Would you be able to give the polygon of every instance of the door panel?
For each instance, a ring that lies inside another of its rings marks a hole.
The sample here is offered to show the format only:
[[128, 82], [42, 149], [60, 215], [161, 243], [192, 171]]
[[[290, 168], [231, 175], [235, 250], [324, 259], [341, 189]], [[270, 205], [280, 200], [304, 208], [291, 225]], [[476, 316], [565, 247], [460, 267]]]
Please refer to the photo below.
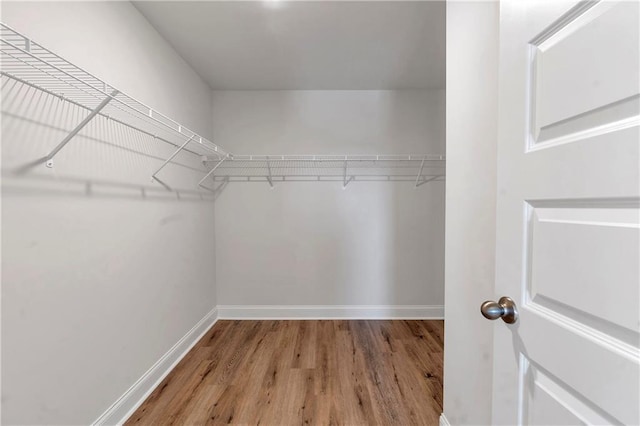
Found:
[[519, 333], [522, 339], [518, 344], [518, 353], [522, 358], [519, 362], [523, 364], [519, 379], [524, 390], [530, 389], [530, 385], [526, 380], [528, 366], [533, 365], [539, 369], [543, 368], [549, 378], [562, 385], [573, 397], [584, 401], [593, 407], [597, 407], [612, 420], [601, 424], [619, 424], [638, 425], [638, 411], [637, 402], [639, 397], [637, 377], [640, 372], [638, 368], [637, 352], [634, 347], [588, 326], [584, 322], [566, 317], [556, 310], [531, 301], [521, 313]]
[[[638, 327], [637, 305], [640, 295], [639, 285], [640, 277], [637, 262], [640, 257], [640, 228], [638, 222], [639, 208], [625, 208], [617, 203], [604, 203], [610, 206], [587, 207], [583, 206], [571, 207], [567, 205], [556, 208], [550, 207], [536, 208], [531, 206], [529, 230], [527, 237], [527, 261], [529, 269], [527, 299], [534, 303], [541, 303], [568, 317], [578, 320], [590, 316], [589, 326], [608, 332], [615, 332], [616, 327], [621, 328], [618, 338], [627, 333], [632, 339]], [[608, 283], [605, 289], [601, 283]]]
[[638, 64], [620, 63], [624, 56], [631, 63], [637, 49], [638, 34], [636, 5], [631, 3], [603, 3], [557, 26], [553, 26], [540, 34], [530, 43], [531, 56], [531, 101], [534, 113], [532, 118], [534, 143], [555, 139], [582, 130], [592, 129], [595, 125], [608, 125], [637, 114], [637, 94]]
[[513, 297], [519, 307], [520, 318], [516, 324], [495, 323], [494, 395], [493, 414], [495, 424], [639, 424], [640, 376], [640, 86], [639, 2], [553, 2], [505, 0], [501, 1], [500, 101], [498, 175], [496, 295]]
[[583, 400], [575, 397], [574, 393], [568, 390], [544, 372], [537, 369], [533, 366], [528, 366], [527, 373], [527, 381], [531, 384], [526, 388], [525, 403], [525, 423], [538, 426], [562, 425], [613, 424], [613, 420]]

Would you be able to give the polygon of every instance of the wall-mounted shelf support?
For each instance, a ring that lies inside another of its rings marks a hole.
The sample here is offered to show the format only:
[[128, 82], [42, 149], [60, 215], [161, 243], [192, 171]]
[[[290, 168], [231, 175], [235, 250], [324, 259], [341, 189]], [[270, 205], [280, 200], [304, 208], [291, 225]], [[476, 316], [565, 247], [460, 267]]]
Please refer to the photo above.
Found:
[[433, 177], [426, 178], [419, 182], [416, 186], [417, 187], [418, 187], [432, 181], [436, 180], [436, 179], [441, 176], [431, 176]]
[[356, 179], [355, 178], [354, 176], [350, 176], [346, 181], [344, 181], [343, 185], [343, 189], [345, 189], [348, 184], [352, 181]]
[[53, 167], [53, 157], [75, 136], [110, 102], [119, 92], [118, 90], [113, 90], [113, 92], [108, 96], [95, 108], [90, 112], [88, 116], [84, 119], [50, 152], [45, 158], [46, 166], [50, 168]]
[[343, 169], [343, 189], [345, 189], [347, 185], [351, 180], [352, 179], [347, 180], [347, 171], [348, 163], [346, 157], [344, 162]]
[[271, 189], [275, 188], [274, 187], [272, 179], [272, 176], [270, 162], [268, 159], [268, 155], [267, 157], [267, 166], [268, 174], [267, 179]]
[[192, 135], [166, 160], [164, 162], [152, 175], [152, 179], [158, 181], [158, 179], [156, 176], [170, 161], [178, 155], [178, 153], [182, 151], [187, 145], [187, 144], [193, 140], [194, 135]]
[[416, 178], [415, 186], [416, 188], [419, 186], [419, 182], [422, 175], [426, 158], [423, 158], [422, 160], [418, 174]]
[[201, 187], [203, 187], [203, 185], [202, 185], [207, 178], [215, 172], [218, 167], [222, 165], [222, 164], [226, 159], [226, 157], [225, 157], [221, 159], [220, 160], [204, 177], [198, 182], [198, 186]]

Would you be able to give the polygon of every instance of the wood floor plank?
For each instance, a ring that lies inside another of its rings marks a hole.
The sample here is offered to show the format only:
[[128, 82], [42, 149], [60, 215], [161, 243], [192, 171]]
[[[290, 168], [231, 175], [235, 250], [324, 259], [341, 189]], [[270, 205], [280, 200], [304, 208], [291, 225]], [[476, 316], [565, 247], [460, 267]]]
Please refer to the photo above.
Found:
[[443, 321], [218, 321], [161, 383], [125, 424], [130, 425], [336, 425], [437, 425], [442, 408]]

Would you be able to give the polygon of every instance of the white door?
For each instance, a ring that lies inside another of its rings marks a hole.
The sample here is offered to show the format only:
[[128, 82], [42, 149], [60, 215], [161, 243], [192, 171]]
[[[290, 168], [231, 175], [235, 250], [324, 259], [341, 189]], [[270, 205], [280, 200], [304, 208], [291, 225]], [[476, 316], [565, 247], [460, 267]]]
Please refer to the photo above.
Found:
[[639, 424], [640, 391], [639, 344], [640, 312], [640, 240], [639, 23], [639, 2], [586, 2], [502, 0], [500, 10], [500, 110], [499, 123], [496, 297], [509, 296], [516, 302], [520, 319], [513, 325], [495, 321], [494, 355], [493, 424]]

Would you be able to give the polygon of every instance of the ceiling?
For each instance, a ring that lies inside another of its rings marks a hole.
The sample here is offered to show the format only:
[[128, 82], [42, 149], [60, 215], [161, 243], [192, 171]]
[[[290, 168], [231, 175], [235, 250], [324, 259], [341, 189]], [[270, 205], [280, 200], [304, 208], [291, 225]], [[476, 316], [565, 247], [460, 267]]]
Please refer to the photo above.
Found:
[[438, 1], [301, 1], [268, 0], [264, 1], [150, 1], [133, 2], [135, 6], [157, 30], [212, 88], [221, 90], [340, 89], [424, 89], [445, 88], [445, 3]]

